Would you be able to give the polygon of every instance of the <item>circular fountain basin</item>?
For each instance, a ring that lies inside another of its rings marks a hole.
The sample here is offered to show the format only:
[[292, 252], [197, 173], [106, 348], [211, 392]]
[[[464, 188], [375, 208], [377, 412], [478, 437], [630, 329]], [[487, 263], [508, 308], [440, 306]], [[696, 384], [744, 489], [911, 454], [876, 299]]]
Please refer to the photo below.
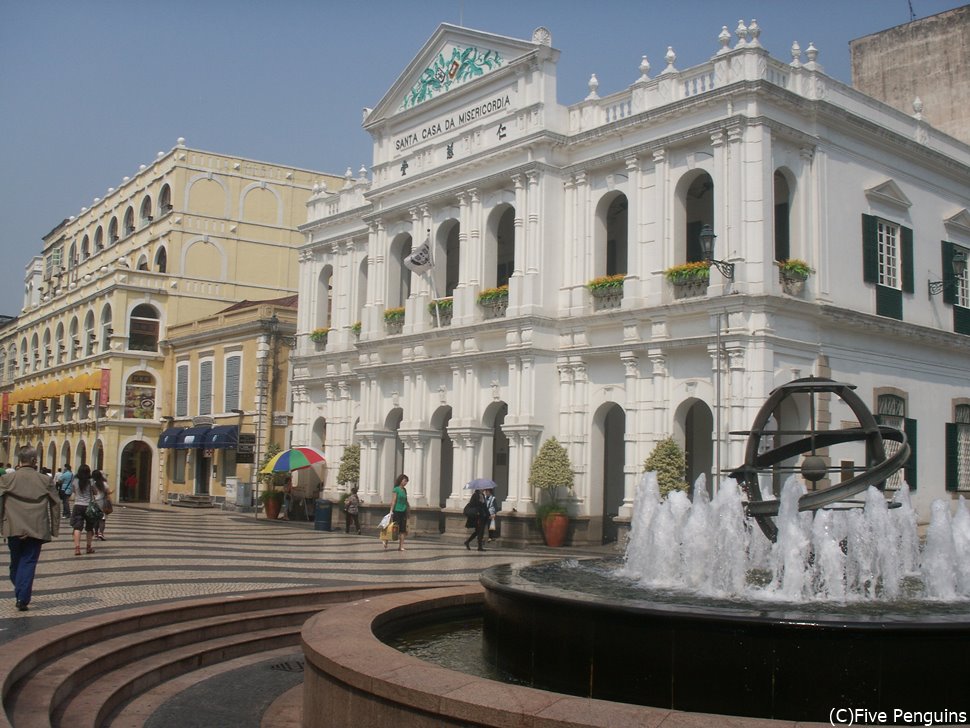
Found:
[[721, 600], [647, 591], [609, 575], [613, 565], [602, 561], [495, 566], [485, 571], [484, 634], [487, 652], [495, 656], [498, 668], [537, 688], [599, 699], [687, 711], [826, 723], [835, 708], [886, 711], [970, 710], [970, 697], [966, 689], [966, 656], [970, 651], [970, 604], [937, 602], [841, 604], [837, 605]]

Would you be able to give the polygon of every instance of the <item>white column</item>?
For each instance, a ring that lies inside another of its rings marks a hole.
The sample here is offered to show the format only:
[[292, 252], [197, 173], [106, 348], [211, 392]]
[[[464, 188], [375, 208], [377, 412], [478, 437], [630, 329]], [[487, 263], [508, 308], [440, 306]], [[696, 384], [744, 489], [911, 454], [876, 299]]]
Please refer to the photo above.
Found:
[[619, 510], [619, 516], [628, 518], [631, 514], [640, 465], [637, 448], [637, 437], [640, 432], [638, 418], [640, 410], [639, 381], [639, 359], [633, 351], [621, 352], [621, 360], [624, 366], [625, 378], [625, 396], [624, 461], [624, 491], [623, 502]]
[[575, 241], [575, 223], [577, 214], [576, 195], [576, 185], [574, 177], [569, 177], [563, 182], [564, 190], [564, 214], [563, 237], [562, 278], [560, 282], [559, 303], [559, 310], [568, 311], [571, 299], [570, 292], [575, 276], [574, 271], [576, 254]]

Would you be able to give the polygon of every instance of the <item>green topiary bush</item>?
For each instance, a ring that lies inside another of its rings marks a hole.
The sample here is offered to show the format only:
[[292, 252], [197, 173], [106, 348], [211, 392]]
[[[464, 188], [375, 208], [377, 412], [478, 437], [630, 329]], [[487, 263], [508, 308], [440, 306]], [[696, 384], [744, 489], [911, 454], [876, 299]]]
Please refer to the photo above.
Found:
[[553, 512], [566, 513], [566, 507], [559, 502], [558, 496], [559, 488], [571, 489], [574, 482], [574, 473], [566, 449], [559, 443], [555, 437], [551, 437], [543, 443], [536, 457], [531, 464], [528, 481], [530, 486], [547, 494], [547, 502], [537, 508], [537, 515], [540, 521]]
[[644, 472], [655, 471], [657, 475], [658, 484], [661, 497], [666, 497], [671, 491], [678, 490], [687, 492], [689, 488], [684, 476], [686, 468], [685, 457], [679, 446], [672, 437], [667, 437], [659, 442], [644, 463]]
[[341, 457], [338, 472], [336, 478], [338, 484], [343, 485], [350, 483], [356, 483], [359, 481], [360, 467], [360, 448], [359, 444], [353, 444], [346, 447]]

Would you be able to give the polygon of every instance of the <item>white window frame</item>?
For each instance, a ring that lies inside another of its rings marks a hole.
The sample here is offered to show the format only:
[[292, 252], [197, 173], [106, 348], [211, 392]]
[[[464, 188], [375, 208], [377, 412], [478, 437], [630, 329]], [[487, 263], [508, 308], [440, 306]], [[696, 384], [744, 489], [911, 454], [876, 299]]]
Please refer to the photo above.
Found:
[[897, 224], [879, 219], [877, 223], [878, 271], [878, 284], [885, 287], [901, 290], [902, 285], [901, 266], [901, 227]]

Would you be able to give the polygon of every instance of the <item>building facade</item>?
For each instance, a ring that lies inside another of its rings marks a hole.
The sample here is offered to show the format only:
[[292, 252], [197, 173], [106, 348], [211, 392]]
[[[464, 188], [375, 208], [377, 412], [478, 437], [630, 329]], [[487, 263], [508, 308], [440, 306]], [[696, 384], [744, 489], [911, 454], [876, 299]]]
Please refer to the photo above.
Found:
[[67, 462], [103, 469], [123, 500], [158, 501], [165, 497], [158, 441], [171, 407], [160, 398], [165, 387], [166, 354], [160, 346], [168, 328], [220, 310], [240, 300], [269, 299], [297, 293], [297, 247], [305, 240], [297, 230], [314, 187], [341, 181], [319, 173], [188, 148], [181, 139], [173, 149], [152, 161], [45, 235], [42, 256], [29, 264], [25, 281], [24, 307], [0, 354], [7, 394], [2, 413], [9, 422], [9, 456], [27, 444], [38, 449], [42, 464], [54, 469]]
[[162, 488], [168, 503], [190, 496], [208, 496], [212, 501], [242, 508], [249, 507], [258, 467], [271, 443], [283, 448], [290, 447], [289, 354], [295, 337], [297, 299], [296, 295], [273, 300], [239, 302], [215, 314], [169, 328], [161, 347], [166, 354], [161, 417], [168, 425], [159, 438]]
[[[442, 24], [363, 123], [374, 140], [373, 175], [312, 195], [300, 259], [299, 331], [330, 328], [323, 353], [302, 338], [294, 363], [295, 439], [324, 446], [335, 462], [348, 443], [361, 444], [361, 491], [368, 504], [387, 504], [395, 474], [407, 472], [418, 531], [463, 533], [464, 482], [482, 476], [498, 482], [503, 538], [519, 542], [537, 538], [528, 470], [541, 442], [553, 435], [566, 446], [577, 477], [570, 498], [573, 542], [610, 541], [629, 514], [643, 462], [660, 439], [672, 434], [687, 452], [687, 478], [715, 481], [744, 460], [745, 431], [771, 391], [780, 384], [812, 374], [849, 382], [883, 421], [906, 429], [914, 454], [906, 473], [919, 512], [927, 518], [930, 502], [969, 488], [970, 313], [966, 272], [951, 264], [970, 249], [970, 148], [912, 116], [899, 112], [825, 75], [813, 44], [780, 61], [764, 50], [754, 21], [713, 35], [711, 60], [682, 71], [671, 48], [656, 71], [645, 56], [628, 88], [601, 98], [594, 75], [586, 98], [567, 107], [556, 100], [557, 52], [543, 27], [525, 41]], [[823, 397], [776, 413], [779, 443], [791, 432], [851, 426], [853, 414], [842, 402]], [[823, 453], [834, 483], [864, 466], [865, 454], [850, 448], [848, 453]], [[404, 262], [427, 241], [434, 264], [426, 273], [413, 272]], [[790, 258], [803, 260], [811, 275], [799, 282], [782, 267]], [[703, 240], [713, 241], [713, 256], [703, 254]], [[684, 283], [700, 267], [701, 279]]]

